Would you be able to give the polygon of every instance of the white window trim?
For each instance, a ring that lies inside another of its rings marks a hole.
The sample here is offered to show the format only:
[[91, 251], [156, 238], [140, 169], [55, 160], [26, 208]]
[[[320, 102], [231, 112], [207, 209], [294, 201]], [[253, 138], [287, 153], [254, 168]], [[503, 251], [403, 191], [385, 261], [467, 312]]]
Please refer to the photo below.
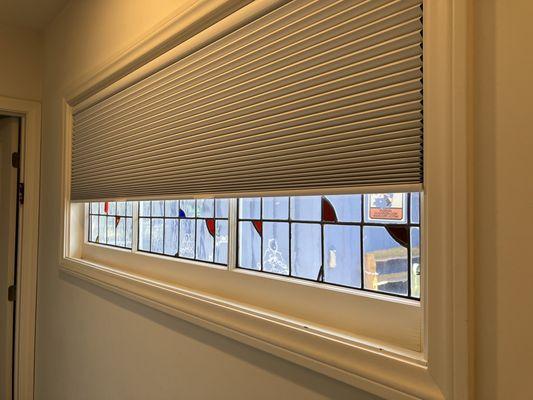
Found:
[[16, 299], [15, 303], [14, 366], [13, 375], [14, 379], [13, 394], [15, 399], [33, 399], [34, 391], [35, 334], [36, 314], [38, 249], [39, 218], [40, 172], [41, 120], [41, 106], [39, 102], [4, 97], [0, 96], [0, 113], [20, 117], [22, 121], [21, 149], [21, 181], [24, 185], [24, 204], [20, 207], [19, 224], [19, 238], [17, 278]]
[[[82, 249], [84, 233], [70, 227], [81, 226], [80, 213], [71, 213], [69, 195], [71, 119], [73, 106], [78, 107], [104, 86], [111, 84], [102, 94], [107, 93], [166, 62], [174, 56], [173, 50], [163, 53], [170, 43], [180, 43], [188, 33], [201, 31], [210, 17], [226, 15], [244, 4], [238, 0], [201, 0], [185, 13], [176, 16], [157, 27], [145, 40], [128, 47], [127, 53], [121, 54], [65, 92], [64, 107], [62, 184], [64, 229], [59, 255], [61, 268], [67, 272], [163, 311], [388, 399], [466, 399], [470, 393], [471, 366], [469, 317], [471, 308], [469, 246], [471, 239], [468, 221], [470, 217], [469, 172], [470, 93], [466, 82], [470, 73], [467, 65], [470, 47], [468, 2], [460, 0], [424, 1], [424, 53], [425, 157], [425, 195], [427, 200], [423, 218], [424, 226], [422, 243], [426, 244], [422, 290], [423, 324], [423, 349], [419, 353], [381, 346], [372, 339], [348, 335], [344, 337], [338, 332], [256, 307], [251, 307], [205, 291], [155, 279], [114, 266], [85, 261], [75, 257]], [[230, 18], [253, 18], [253, 14], [283, 1], [257, 0], [233, 14]], [[201, 37], [186, 42], [190, 49], [200, 45], [206, 34], [220, 35], [226, 27], [223, 23], [217, 32], [209, 27]], [[378, 297], [359, 296], [366, 301], [380, 301]], [[133, 70], [126, 80], [117, 81]], [[183, 268], [191, 267], [191, 263], [182, 263]], [[105, 253], [103, 246], [93, 246]]]

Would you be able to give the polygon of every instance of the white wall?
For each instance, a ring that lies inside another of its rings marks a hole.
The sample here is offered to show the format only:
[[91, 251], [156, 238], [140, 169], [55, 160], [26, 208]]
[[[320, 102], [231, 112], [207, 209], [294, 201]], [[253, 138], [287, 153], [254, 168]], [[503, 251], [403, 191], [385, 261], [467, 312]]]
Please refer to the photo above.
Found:
[[38, 32], [5, 26], [0, 26], [0, 96], [13, 97], [34, 100], [41, 100], [42, 66], [42, 37]]
[[529, 0], [477, 0], [475, 4], [475, 125], [475, 230], [476, 240], [475, 247], [476, 267], [475, 271], [476, 375], [477, 398], [482, 400], [501, 399], [533, 399], [532, 377], [533, 373], [533, 291], [531, 285], [533, 281], [533, 260], [532, 255], [533, 233], [533, 96], [533, 3]]
[[62, 274], [58, 272], [59, 204], [59, 167], [61, 108], [61, 94], [65, 85], [98, 66], [130, 45], [159, 21], [165, 18], [178, 7], [183, 9], [193, 1], [159, 0], [93, 0], [72, 2], [47, 30], [45, 37], [45, 71], [44, 75], [42, 176], [36, 376], [36, 396], [38, 400], [126, 399], [130, 400], [187, 399], [367, 399], [371, 397], [343, 384], [148, 308], [99, 288]]

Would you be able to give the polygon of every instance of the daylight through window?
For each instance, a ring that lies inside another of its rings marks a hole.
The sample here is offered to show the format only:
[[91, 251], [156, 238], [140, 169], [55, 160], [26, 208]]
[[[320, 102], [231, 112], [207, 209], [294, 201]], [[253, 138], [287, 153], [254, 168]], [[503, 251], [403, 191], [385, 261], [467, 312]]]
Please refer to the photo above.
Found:
[[[362, 290], [379, 292], [415, 299], [420, 299], [420, 193], [383, 193], [379, 194], [241, 198], [237, 199], [203, 199], [157, 200], [134, 202], [102, 202], [89, 204], [89, 242], [131, 249], [135, 251], [204, 262]], [[233, 232], [237, 239], [232, 249], [229, 240]], [[233, 203], [237, 211], [234, 215], [229, 211]], [[234, 258], [234, 266], [229, 263]]]

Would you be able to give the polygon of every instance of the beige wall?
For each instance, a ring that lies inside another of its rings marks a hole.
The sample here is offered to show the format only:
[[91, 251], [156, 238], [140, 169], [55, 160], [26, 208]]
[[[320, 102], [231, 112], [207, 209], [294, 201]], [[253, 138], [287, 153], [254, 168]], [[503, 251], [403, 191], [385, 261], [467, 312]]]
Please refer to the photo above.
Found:
[[91, 400], [226, 399], [341, 399], [360, 400], [372, 398], [345, 385], [246, 346], [165, 315], [97, 287], [63, 275], [58, 271], [59, 205], [59, 165], [61, 110], [61, 92], [65, 85], [97, 67], [123, 49], [178, 7], [183, 8], [193, 1], [159, 0], [93, 0], [72, 2], [46, 32], [43, 113], [43, 142], [41, 215], [36, 378], [36, 399], [41, 400]]
[[21, 29], [4, 26], [0, 26], [0, 96], [14, 97], [33, 100], [41, 100], [42, 66], [42, 36], [37, 32], [25, 29]]
[[533, 126], [531, 122], [533, 111], [533, 4], [530, 0], [477, 0], [475, 14], [475, 121], [476, 125], [475, 144], [475, 200], [476, 268], [475, 283], [476, 336], [477, 398], [482, 400], [501, 399], [532, 399], [533, 351], [533, 254]]

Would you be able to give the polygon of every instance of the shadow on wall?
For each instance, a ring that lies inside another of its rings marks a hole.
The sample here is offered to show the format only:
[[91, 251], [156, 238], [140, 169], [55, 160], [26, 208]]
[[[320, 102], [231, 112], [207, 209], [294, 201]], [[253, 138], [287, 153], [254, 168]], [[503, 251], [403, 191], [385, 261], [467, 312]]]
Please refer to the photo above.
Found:
[[[215, 353], [222, 353], [245, 364], [252, 366], [252, 371], [257, 368], [271, 375], [276, 375], [281, 378], [305, 389], [303, 393], [308, 391], [313, 399], [323, 397], [324, 399], [377, 400], [378, 398], [337, 381], [236, 341], [197, 326], [175, 317], [151, 308], [121, 295], [79, 279], [60, 271], [60, 278], [66, 282], [93, 295], [98, 297], [142, 318], [153, 322], [177, 333], [176, 339], [201, 343]], [[269, 389], [270, 395], [276, 394], [274, 398], [278, 400], [288, 399], [295, 400], [292, 395], [285, 394], [277, 389]], [[242, 393], [242, 399], [249, 399], [245, 389], [241, 392], [234, 388], [225, 393], [226, 388], [219, 388], [220, 399], [232, 392]], [[225, 370], [225, 365], [218, 365], [221, 374], [235, 374], [238, 372]], [[191, 394], [191, 387], [184, 390], [197, 398], [202, 398], [202, 388], [195, 394]], [[258, 380], [253, 375], [238, 377], [243, 380]], [[186, 368], [190, 365], [183, 365], [183, 360], [177, 360], [175, 365]], [[210, 382], [209, 375], [202, 378], [207, 386]], [[262, 398], [260, 393], [255, 393], [254, 398]], [[139, 363], [143, 363], [143, 359], [139, 359]], [[143, 353], [136, 348], [137, 353]], [[175, 374], [181, 374], [176, 369]], [[232, 395], [232, 399], [239, 400]], [[196, 368], [200, 373], [201, 369]], [[301, 397], [302, 400], [308, 397]], [[175, 347], [179, 347], [178, 342]], [[150, 351], [148, 347], [145, 351]], [[212, 364], [209, 368], [213, 368]]]

